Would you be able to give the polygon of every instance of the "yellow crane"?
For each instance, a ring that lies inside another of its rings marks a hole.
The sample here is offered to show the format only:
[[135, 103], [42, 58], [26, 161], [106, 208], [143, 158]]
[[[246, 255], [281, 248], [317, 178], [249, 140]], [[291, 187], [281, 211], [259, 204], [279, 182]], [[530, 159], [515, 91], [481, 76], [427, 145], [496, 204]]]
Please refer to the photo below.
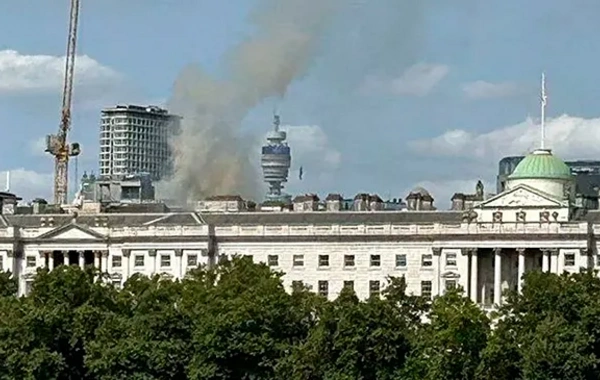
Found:
[[57, 135], [48, 135], [46, 138], [46, 151], [55, 157], [54, 184], [54, 204], [63, 204], [67, 203], [68, 186], [68, 164], [70, 157], [78, 156], [81, 152], [79, 143], [75, 143], [69, 144], [67, 140], [68, 132], [71, 125], [71, 115], [73, 83], [76, 53], [77, 32], [80, 4], [80, 0], [71, 0], [70, 9], [70, 15], [67, 48], [65, 60], [65, 70], [62, 95], [62, 100], [61, 121]]

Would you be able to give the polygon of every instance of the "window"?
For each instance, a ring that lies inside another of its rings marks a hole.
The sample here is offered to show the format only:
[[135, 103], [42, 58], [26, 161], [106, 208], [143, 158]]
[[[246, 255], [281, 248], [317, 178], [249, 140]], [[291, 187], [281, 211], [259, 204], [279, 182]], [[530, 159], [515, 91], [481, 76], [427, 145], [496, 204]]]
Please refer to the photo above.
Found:
[[187, 256], [187, 266], [197, 266], [198, 264], [198, 256], [195, 254], [191, 254]]
[[456, 280], [445, 280], [446, 290], [449, 290], [456, 289], [457, 284], [456, 281]]
[[371, 255], [370, 258], [370, 266], [373, 267], [380, 267], [381, 265], [381, 256], [379, 255]]
[[343, 286], [344, 289], [346, 289], [354, 291], [354, 281], [344, 281]]
[[567, 253], [564, 257], [564, 265], [567, 267], [575, 266], [575, 254], [571, 253]]
[[376, 281], [371, 280], [373, 281], [369, 281], [369, 292], [370, 296], [379, 296], [380, 294], [380, 281]]
[[112, 259], [112, 267], [115, 268], [120, 268], [122, 265], [122, 256], [113, 256]]
[[422, 297], [431, 298], [432, 292], [432, 282], [430, 281], [421, 281], [421, 295]]
[[457, 266], [457, 257], [456, 253], [446, 253], [446, 266]]
[[355, 265], [355, 256], [353, 255], [345, 255], [344, 258], [344, 266], [347, 267], [354, 267]]
[[171, 265], [171, 256], [167, 254], [163, 254], [162, 256], [161, 254], [161, 262], [160, 260], [161, 267], [170, 267]]
[[143, 267], [144, 265], [144, 255], [136, 255], [135, 257], [134, 266], [137, 267]]
[[433, 263], [433, 255], [431, 254], [423, 254], [422, 257], [422, 267], [432, 267]]
[[293, 266], [296, 267], [303, 267], [304, 265], [304, 255], [294, 255], [293, 258]]
[[319, 281], [318, 284], [318, 294], [322, 296], [327, 297], [328, 295], [328, 281]]
[[396, 257], [396, 267], [401, 268], [406, 267], [407, 265], [407, 259], [406, 254], [397, 254]]
[[26, 265], [28, 267], [36, 267], [37, 263], [36, 261], [36, 257], [34, 256], [27, 256], [27, 260]]
[[319, 267], [328, 267], [329, 265], [329, 255], [319, 255], [319, 263], [318, 261]]
[[268, 266], [274, 267], [279, 265], [278, 260], [278, 255], [268, 255], [267, 262], [268, 260]]

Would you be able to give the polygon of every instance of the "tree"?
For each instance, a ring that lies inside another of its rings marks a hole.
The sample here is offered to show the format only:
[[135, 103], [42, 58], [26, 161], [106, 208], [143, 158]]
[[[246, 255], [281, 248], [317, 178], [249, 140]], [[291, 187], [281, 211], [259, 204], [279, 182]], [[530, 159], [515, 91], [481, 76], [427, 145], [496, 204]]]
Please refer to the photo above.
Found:
[[312, 379], [394, 379], [398, 378], [410, 349], [410, 324], [413, 320], [415, 310], [408, 306], [416, 303], [413, 297], [404, 295], [405, 287], [403, 281], [393, 281], [385, 293], [392, 296], [388, 298], [371, 297], [367, 302], [360, 302], [352, 291], [344, 289], [336, 301], [322, 304], [318, 311], [316, 326], [310, 330], [307, 340], [293, 348], [291, 354], [279, 365], [280, 378], [285, 376], [295, 380]]
[[12, 276], [11, 272], [4, 271], [0, 271], [0, 297], [10, 297], [16, 295], [18, 290], [18, 284], [16, 279]]
[[581, 273], [557, 275], [538, 272], [530, 272], [525, 276], [522, 294], [514, 292], [509, 293], [506, 304], [499, 310], [497, 327], [489, 344], [484, 353], [478, 376], [483, 379], [594, 379], [600, 377], [600, 301], [597, 296], [600, 289], [600, 280], [595, 272], [585, 271]]
[[480, 355], [486, 346], [490, 328], [490, 321], [483, 311], [468, 298], [462, 296], [462, 289], [448, 290], [444, 295], [436, 298], [432, 303], [431, 310], [428, 315], [429, 323], [423, 324], [416, 337], [415, 347], [405, 370], [405, 377], [414, 379], [447, 380], [473, 379], [480, 361]]
[[203, 282], [195, 284], [193, 296], [188, 292], [193, 301], [186, 300], [187, 311], [193, 320], [193, 354], [188, 373], [190, 379], [276, 379], [275, 368], [280, 359], [289, 351], [294, 343], [306, 336], [311, 320], [311, 312], [303, 308], [311, 302], [306, 302], [308, 297], [297, 293], [294, 297], [286, 292], [281, 279], [282, 274], [272, 272], [265, 264], [254, 264], [247, 258], [235, 258], [230, 261], [223, 261], [212, 272], [196, 274]]

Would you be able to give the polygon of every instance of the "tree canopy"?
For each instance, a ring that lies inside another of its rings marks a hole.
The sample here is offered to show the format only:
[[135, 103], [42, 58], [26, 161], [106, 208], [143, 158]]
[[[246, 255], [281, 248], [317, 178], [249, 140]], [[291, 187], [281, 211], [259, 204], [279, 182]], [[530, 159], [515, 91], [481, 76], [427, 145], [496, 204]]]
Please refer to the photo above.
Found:
[[60, 266], [51, 271], [39, 270], [28, 296], [16, 297], [17, 284], [9, 273], [0, 273], [0, 379], [83, 379], [106, 380], [129, 379], [267, 380], [287, 378], [291, 380], [364, 380], [421, 379], [429, 380], [600, 379], [600, 280], [595, 272], [557, 275], [537, 272], [526, 273], [522, 294], [508, 293], [504, 306], [490, 316], [462, 294], [462, 289], [452, 290], [430, 301], [407, 293], [404, 278], [391, 278], [382, 294], [361, 302], [351, 290], [344, 289], [337, 299], [330, 301], [301, 286], [295, 286], [292, 292], [286, 292], [281, 274], [243, 257], [220, 262], [214, 269], [203, 267], [191, 272], [181, 281], [157, 275], [151, 278], [135, 275], [119, 290], [93, 270], [82, 271], [76, 266]]

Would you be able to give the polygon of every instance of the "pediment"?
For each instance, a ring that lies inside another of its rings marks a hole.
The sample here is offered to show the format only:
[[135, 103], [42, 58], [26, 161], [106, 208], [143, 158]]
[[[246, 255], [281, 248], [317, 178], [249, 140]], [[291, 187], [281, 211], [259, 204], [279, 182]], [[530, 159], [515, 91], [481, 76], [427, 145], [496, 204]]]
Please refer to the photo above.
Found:
[[565, 202], [558, 200], [551, 196], [539, 191], [524, 185], [520, 185], [515, 188], [497, 195], [490, 199], [479, 204], [477, 207], [482, 208], [521, 208], [525, 207], [546, 208], [566, 207]]
[[73, 223], [63, 226], [62, 226], [43, 234], [44, 235], [39, 236], [40, 239], [57, 240], [88, 240], [93, 241], [104, 240], [105, 236], [90, 229]]

